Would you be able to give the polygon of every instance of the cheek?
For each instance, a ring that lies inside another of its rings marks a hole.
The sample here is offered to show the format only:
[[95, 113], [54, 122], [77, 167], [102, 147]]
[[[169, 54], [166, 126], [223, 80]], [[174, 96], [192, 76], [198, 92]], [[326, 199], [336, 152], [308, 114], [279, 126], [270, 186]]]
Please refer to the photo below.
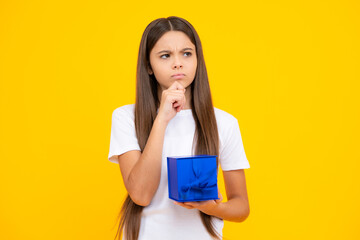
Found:
[[161, 73], [161, 66], [157, 61], [153, 61], [152, 64], [152, 68], [155, 74], [157, 74]]
[[191, 68], [192, 66], [192, 71], [195, 72], [196, 72], [197, 68], [197, 61], [195, 60], [196, 61], [192, 63]]
[[192, 67], [196, 69], [197, 65], [197, 58], [193, 58], [191, 62], [191, 65], [194, 66]]
[[162, 65], [158, 65], [156, 66], [155, 67], [155, 71], [158, 76], [167, 75], [165, 74], [166, 70], [165, 69], [167, 68]]

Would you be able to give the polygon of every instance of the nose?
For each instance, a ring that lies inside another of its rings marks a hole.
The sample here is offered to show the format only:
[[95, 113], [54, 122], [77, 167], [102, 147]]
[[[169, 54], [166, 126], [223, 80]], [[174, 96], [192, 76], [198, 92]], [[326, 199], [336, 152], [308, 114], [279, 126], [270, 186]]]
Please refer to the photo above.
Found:
[[174, 64], [173, 68], [176, 69], [182, 69], [183, 67], [183, 65], [181, 64]]
[[175, 59], [173, 65], [173, 69], [179, 69], [183, 68], [183, 65], [180, 61], [178, 57], [175, 57]]

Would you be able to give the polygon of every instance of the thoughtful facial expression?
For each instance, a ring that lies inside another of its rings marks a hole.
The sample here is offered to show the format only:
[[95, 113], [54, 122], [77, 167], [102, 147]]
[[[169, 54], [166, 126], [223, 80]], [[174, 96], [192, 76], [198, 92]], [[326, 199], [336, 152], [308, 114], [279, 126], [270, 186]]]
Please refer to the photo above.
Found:
[[186, 88], [193, 82], [197, 67], [197, 59], [195, 45], [190, 40], [186, 34], [180, 31], [168, 31], [156, 43], [150, 53], [150, 61], [151, 69], [149, 69], [149, 74], [153, 73], [162, 90], [168, 89], [176, 80]]

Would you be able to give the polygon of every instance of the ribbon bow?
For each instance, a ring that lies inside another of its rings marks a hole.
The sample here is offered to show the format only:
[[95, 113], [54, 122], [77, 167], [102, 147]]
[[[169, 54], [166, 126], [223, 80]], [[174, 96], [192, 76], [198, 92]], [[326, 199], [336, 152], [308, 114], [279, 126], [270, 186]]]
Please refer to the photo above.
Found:
[[180, 198], [186, 200], [190, 200], [205, 199], [213, 196], [217, 196], [217, 187], [216, 168], [209, 169], [205, 164], [201, 164], [201, 159], [192, 159], [192, 168], [194, 175], [195, 179], [189, 183], [181, 187], [180, 192]]

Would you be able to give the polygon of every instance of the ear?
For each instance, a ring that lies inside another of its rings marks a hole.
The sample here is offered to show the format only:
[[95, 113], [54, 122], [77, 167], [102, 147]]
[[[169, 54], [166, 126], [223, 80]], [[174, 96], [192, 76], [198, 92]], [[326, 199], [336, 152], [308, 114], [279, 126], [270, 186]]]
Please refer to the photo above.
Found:
[[148, 64], [147, 69], [148, 74], [151, 75], [153, 74], [153, 72], [151, 68], [150, 64]]

